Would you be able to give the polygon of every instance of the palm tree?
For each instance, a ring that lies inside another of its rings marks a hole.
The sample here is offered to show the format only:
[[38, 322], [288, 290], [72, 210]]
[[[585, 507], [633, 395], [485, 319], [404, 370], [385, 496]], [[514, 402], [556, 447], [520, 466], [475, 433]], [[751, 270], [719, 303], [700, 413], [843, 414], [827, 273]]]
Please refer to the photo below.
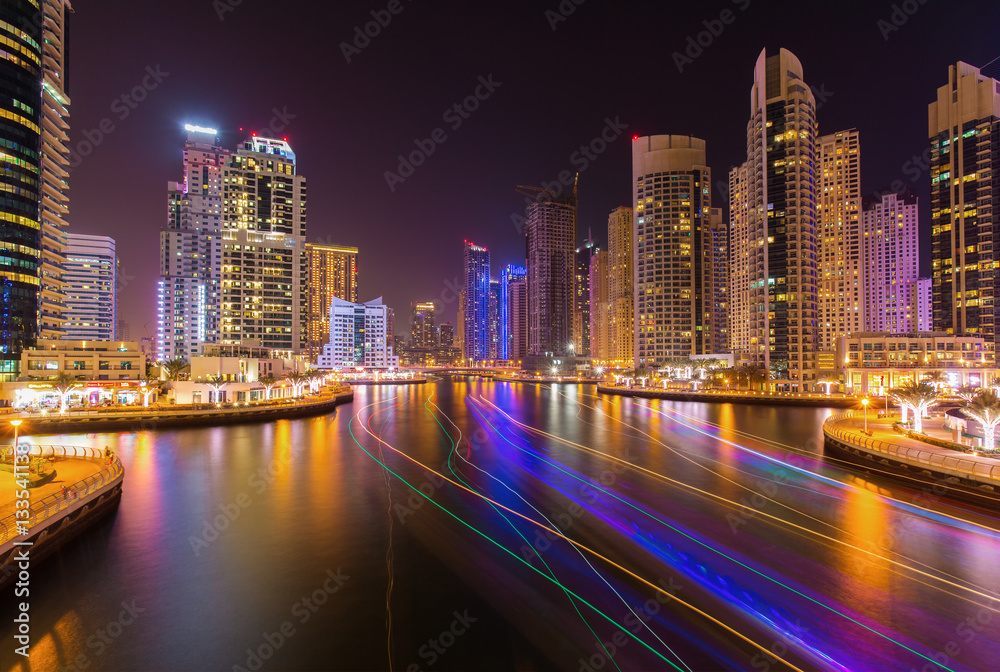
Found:
[[67, 411], [67, 402], [68, 396], [71, 390], [81, 386], [76, 377], [64, 371], [60, 371], [53, 380], [53, 389], [60, 395], [60, 412], [63, 413]]
[[143, 380], [140, 392], [143, 396], [143, 406], [149, 408], [149, 397], [160, 390], [162, 383], [157, 376], [152, 375], [152, 371], [148, 371]]
[[219, 403], [221, 390], [224, 388], [228, 381], [222, 375], [211, 375], [206, 377], [206, 383], [215, 393], [215, 399], [216, 403]]
[[769, 371], [761, 365], [757, 364], [746, 364], [740, 367], [740, 372], [742, 379], [746, 381], [749, 390], [753, 388], [754, 383], [761, 385], [769, 379]]
[[265, 388], [266, 400], [270, 400], [271, 396], [271, 391], [278, 381], [275, 377], [268, 375], [258, 377], [258, 382]]
[[931, 383], [937, 389], [943, 385], [947, 384], [948, 380], [945, 374], [941, 371], [932, 371], [924, 374], [921, 380]]
[[981, 388], [975, 387], [968, 385], [964, 385], [956, 389], [956, 395], [964, 400], [968, 403], [971, 403], [981, 390]]
[[889, 394], [900, 403], [903, 408], [904, 420], [905, 422], [905, 409], [908, 408], [914, 411], [914, 419], [913, 428], [915, 432], [922, 432], [922, 417], [924, 412], [936, 403], [937, 397], [937, 390], [931, 382], [923, 381], [916, 383], [911, 380], [907, 380], [899, 386], [890, 390]]
[[826, 395], [829, 396], [831, 387], [841, 384], [839, 380], [834, 374], [827, 373], [820, 376], [816, 381], [818, 385], [825, 386], [826, 390]]
[[188, 363], [184, 360], [179, 358], [164, 362], [163, 365], [167, 373], [168, 380], [177, 381], [181, 379], [184, 369], [188, 368]]
[[301, 395], [301, 389], [306, 383], [308, 376], [305, 374], [297, 371], [290, 374], [286, 377], [286, 381], [293, 387], [293, 396], [297, 397]]
[[984, 452], [996, 452], [995, 435], [995, 428], [1000, 422], [1000, 397], [992, 390], [983, 390], [961, 410], [964, 415], [980, 423], [984, 431], [983, 448]]

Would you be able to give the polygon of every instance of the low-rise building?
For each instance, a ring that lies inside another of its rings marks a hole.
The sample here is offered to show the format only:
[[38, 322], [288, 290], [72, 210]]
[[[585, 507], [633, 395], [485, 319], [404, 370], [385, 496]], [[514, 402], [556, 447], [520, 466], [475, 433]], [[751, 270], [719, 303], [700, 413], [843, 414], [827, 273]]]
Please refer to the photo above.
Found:
[[103, 403], [132, 404], [141, 402], [140, 390], [145, 379], [146, 357], [135, 341], [83, 341], [39, 339], [35, 348], [21, 352], [21, 375], [16, 382], [3, 383], [0, 398], [4, 404], [22, 408], [42, 408], [58, 406], [58, 394], [54, 388], [55, 380], [62, 372], [76, 379], [77, 385], [68, 396], [69, 403], [74, 406], [98, 405]]
[[847, 393], [880, 395], [908, 379], [917, 381], [934, 372], [940, 372], [949, 386], [990, 386], [997, 378], [995, 355], [992, 345], [980, 336], [950, 334], [943, 332], [919, 332], [895, 334], [884, 332], [863, 332], [839, 337], [837, 352], [838, 371]]

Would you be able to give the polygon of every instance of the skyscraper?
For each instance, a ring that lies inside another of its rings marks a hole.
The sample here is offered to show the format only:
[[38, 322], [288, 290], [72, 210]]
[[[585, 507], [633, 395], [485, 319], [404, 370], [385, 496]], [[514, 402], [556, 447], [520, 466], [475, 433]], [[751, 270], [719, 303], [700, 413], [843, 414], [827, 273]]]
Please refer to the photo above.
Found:
[[39, 272], [38, 325], [40, 339], [59, 339], [65, 336], [64, 324], [67, 320], [63, 273], [67, 244], [67, 216], [69, 208], [68, 182], [70, 163], [69, 143], [68, 48], [67, 34], [72, 7], [69, 0], [42, 0], [40, 15], [43, 19], [42, 73], [40, 167], [39, 178], [40, 188], [41, 260]]
[[526, 243], [529, 338], [528, 344], [529, 354], [537, 356], [570, 355], [573, 342], [573, 320], [575, 293], [575, 263], [577, 198], [575, 186], [573, 193], [559, 196], [543, 193], [527, 206], [525, 227]]
[[704, 346], [705, 354], [729, 353], [728, 339], [729, 323], [729, 228], [720, 208], [711, 208], [705, 237], [706, 243], [703, 252], [706, 258], [707, 267], [704, 273], [704, 308], [706, 312], [704, 319], [706, 324]]
[[431, 302], [415, 302], [411, 303], [411, 327], [410, 348], [431, 348], [437, 346], [437, 335], [435, 327], [435, 305]]
[[380, 369], [398, 365], [398, 359], [394, 354], [388, 334], [388, 307], [383, 304], [381, 297], [364, 303], [357, 303], [333, 297], [329, 308], [330, 340], [317, 360], [320, 368], [339, 368], [360, 366]]
[[464, 310], [462, 315], [464, 322], [464, 358], [482, 362], [490, 358], [490, 255], [486, 248], [465, 242], [465, 293]]
[[459, 349], [461, 358], [467, 358], [465, 347], [465, 333], [466, 323], [465, 316], [467, 292], [464, 288], [459, 291], [458, 304], [456, 314], [455, 336], [454, 345]]
[[861, 242], [861, 195], [859, 134], [856, 129], [849, 129], [820, 137], [817, 142], [819, 169], [817, 191], [817, 203], [818, 207], [816, 229], [819, 275], [818, 285], [819, 321], [818, 350], [832, 352], [836, 350], [837, 339], [844, 334], [862, 332], [866, 321], [863, 280], [866, 268], [862, 265]]
[[437, 326], [437, 341], [436, 345], [443, 348], [449, 348], [454, 347], [455, 328], [449, 321]]
[[160, 231], [160, 276], [158, 290], [157, 360], [188, 359], [199, 352], [203, 343], [216, 343], [219, 337], [222, 209], [223, 167], [231, 153], [218, 145], [215, 130], [189, 126], [183, 153], [183, 181], [168, 183], [167, 223]]
[[670, 359], [713, 353], [721, 334], [713, 319], [718, 315], [712, 303], [717, 295], [715, 271], [711, 264], [720, 259], [711, 246], [722, 238], [716, 232], [721, 225], [711, 219], [711, 169], [707, 166], [705, 141], [694, 137], [661, 135], [638, 138], [633, 143], [633, 173], [635, 214], [634, 233], [635, 257], [635, 304], [636, 308], [635, 357], [637, 366], [660, 365]]
[[1000, 342], [1000, 330], [996, 329], [995, 308], [1000, 242], [1000, 185], [996, 176], [1000, 174], [1000, 82], [984, 75], [976, 68], [963, 61], [949, 67], [948, 83], [937, 90], [937, 98], [929, 106], [933, 294], [933, 329], [955, 334], [980, 335], [995, 346]]
[[816, 219], [816, 148], [817, 128], [814, 95], [803, 79], [802, 65], [792, 53], [784, 49], [770, 57], [762, 50], [756, 64], [751, 95], [751, 116], [747, 126], [747, 161], [730, 172], [731, 234], [730, 348], [771, 370], [776, 378], [793, 390], [808, 391], [814, 378], [818, 315]]
[[38, 329], [39, 266], [41, 257], [39, 176], [41, 160], [39, 155], [42, 94], [42, 29], [33, 19], [38, 11], [36, 3], [30, 0], [4, 0], [0, 5], [0, 51], [5, 58], [0, 59], [0, 104], [3, 108], [3, 117], [0, 121], [0, 150], [7, 158], [0, 176], [0, 185], [5, 195], [0, 201], [0, 239], [5, 249], [0, 258], [0, 380], [11, 381], [18, 376], [21, 350], [34, 345]]
[[283, 352], [297, 354], [305, 350], [307, 315], [306, 284], [307, 275], [305, 245], [306, 227], [306, 179], [298, 173], [295, 155], [287, 141], [253, 136], [228, 157], [223, 173], [223, 213], [220, 341], [225, 344], [237, 344], [246, 340], [258, 341], [261, 346]]
[[501, 288], [499, 280], [491, 278], [489, 285], [489, 360], [496, 360], [500, 358], [500, 337], [501, 333], [500, 320], [501, 313], [500, 308], [500, 304]]
[[332, 299], [337, 298], [356, 303], [358, 299], [357, 261], [359, 250], [355, 247], [306, 243], [307, 289], [307, 337], [306, 354], [310, 362], [315, 362], [323, 347], [329, 340], [329, 307]]
[[96, 341], [109, 341], [118, 339], [117, 328], [117, 260], [115, 240], [109, 237], [78, 234], [69, 234], [64, 264], [64, 289], [67, 309], [63, 340]]
[[926, 310], [926, 296], [927, 282], [921, 282], [919, 275], [919, 259], [918, 200], [911, 192], [904, 197], [895, 193], [888, 193], [878, 198], [865, 199], [862, 217], [861, 255], [864, 272], [864, 289], [865, 321], [862, 327], [853, 331], [901, 333], [921, 331], [919, 307], [922, 303]]
[[575, 354], [582, 356], [590, 356], [590, 271], [591, 259], [599, 251], [592, 237], [589, 233], [586, 241], [575, 250], [575, 289], [573, 323], [574, 345]]
[[626, 206], [620, 206], [610, 213], [608, 222], [607, 289], [608, 302], [607, 311], [607, 350], [606, 363], [623, 368], [632, 368], [635, 357], [635, 324], [636, 320], [634, 286], [635, 272], [633, 210]]
[[590, 272], [590, 355], [595, 364], [602, 364], [609, 363], [611, 359], [610, 334], [611, 323], [610, 312], [609, 285], [609, 251], [600, 249], [591, 259]]
[[501, 270], [500, 311], [499, 359], [507, 361], [521, 361], [527, 353], [527, 302], [526, 298], [527, 284], [527, 270], [522, 266], [509, 264]]

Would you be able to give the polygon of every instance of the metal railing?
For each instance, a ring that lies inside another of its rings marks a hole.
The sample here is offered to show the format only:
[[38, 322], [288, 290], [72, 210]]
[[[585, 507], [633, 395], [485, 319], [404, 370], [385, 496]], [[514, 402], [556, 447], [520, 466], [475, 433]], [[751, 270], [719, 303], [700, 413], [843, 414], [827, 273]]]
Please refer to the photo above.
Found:
[[[110, 462], [100, 471], [64, 488], [62, 492], [53, 494], [32, 502], [29, 507], [20, 510], [29, 512], [26, 518], [23, 514], [19, 519], [17, 513], [11, 514], [0, 519], [0, 545], [4, 544], [20, 534], [20, 530], [27, 528], [30, 534], [31, 528], [60, 512], [80, 502], [90, 495], [114, 483], [123, 477], [124, 469], [117, 456], [113, 455]], [[57, 446], [33, 446], [33, 448], [46, 448], [81, 449], [87, 447]], [[95, 459], [103, 455], [103, 449], [89, 449], [99, 454]]]
[[986, 461], [950, 455], [945, 452], [923, 450], [918, 448], [876, 440], [863, 434], [860, 430], [854, 432], [832, 426], [843, 420], [851, 419], [860, 415], [856, 410], [830, 416], [824, 423], [824, 433], [847, 444], [867, 451], [961, 472], [975, 475], [1000, 482], [1000, 464], [993, 465]]

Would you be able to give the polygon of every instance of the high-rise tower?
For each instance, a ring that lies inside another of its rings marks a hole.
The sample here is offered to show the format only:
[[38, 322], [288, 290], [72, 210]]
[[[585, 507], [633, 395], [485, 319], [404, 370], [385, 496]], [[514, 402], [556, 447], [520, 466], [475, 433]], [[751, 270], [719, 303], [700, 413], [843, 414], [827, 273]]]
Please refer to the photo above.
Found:
[[542, 192], [527, 206], [525, 227], [528, 280], [528, 318], [529, 322], [528, 347], [530, 355], [543, 356], [571, 355], [573, 342], [573, 322], [575, 291], [575, 265], [577, 198], [575, 188], [572, 194], [557, 196]]
[[[202, 344], [219, 342], [220, 297], [220, 276], [222, 260], [221, 231], [223, 208], [223, 168], [231, 153], [218, 145], [215, 130], [189, 126], [183, 153], [183, 181], [168, 183], [167, 224], [160, 230], [160, 276], [158, 291], [157, 361], [186, 360], [199, 353]], [[245, 203], [231, 209], [247, 208]]]
[[68, 0], [42, 0], [40, 15], [43, 19], [42, 61], [43, 73], [41, 104], [40, 185], [41, 262], [39, 271], [40, 287], [38, 305], [38, 323], [39, 337], [45, 339], [58, 339], [66, 336], [65, 324], [68, 318], [63, 272], [66, 259], [69, 200], [68, 183], [70, 163], [69, 140], [69, 126], [68, 38], [69, 17], [73, 8]]
[[810, 390], [815, 374], [815, 356], [818, 340], [818, 292], [816, 222], [817, 196], [817, 128], [815, 99], [809, 86], [804, 82], [801, 62], [790, 52], [782, 48], [778, 54], [769, 56], [763, 50], [757, 60], [750, 98], [751, 116], [747, 126], [747, 161], [730, 172], [731, 238], [730, 348], [772, 371], [773, 377], [797, 391]]
[[0, 381], [12, 381], [18, 376], [21, 351], [34, 345], [38, 329], [39, 281], [41, 253], [40, 181], [41, 174], [40, 135], [43, 72], [42, 27], [35, 19], [38, 9], [37, 3], [30, 0], [4, 0], [0, 5], [0, 63], [0, 151], [5, 157], [4, 168], [0, 175], [0, 238], [4, 251], [0, 258]]
[[225, 344], [237, 344], [245, 340], [258, 341], [262, 346], [281, 352], [297, 354], [304, 351], [307, 338], [306, 259], [306, 178], [297, 172], [296, 157], [287, 141], [253, 136], [228, 157], [223, 173], [223, 212], [220, 341]]
[[639, 138], [632, 143], [635, 220], [633, 227], [635, 257], [635, 358], [637, 366], [655, 366], [673, 358], [712, 353], [715, 347], [712, 336], [719, 328], [714, 323], [715, 276], [712, 264], [718, 260], [712, 248], [720, 239], [714, 233], [711, 211], [711, 170], [707, 165], [705, 140], [688, 136], [659, 135]]
[[507, 361], [521, 361], [527, 353], [527, 270], [522, 266], [509, 264], [501, 271], [500, 308], [500, 346], [499, 359]]
[[485, 248], [466, 242], [465, 247], [465, 286], [464, 309], [462, 316], [464, 323], [464, 357], [477, 361], [489, 360], [490, 349], [490, 252]]
[[116, 254], [115, 240], [109, 237], [78, 234], [69, 234], [64, 264], [63, 263], [67, 312], [64, 327], [66, 340], [94, 341], [129, 340], [123, 335], [118, 335], [117, 286], [118, 258]]
[[919, 279], [919, 252], [918, 201], [910, 192], [905, 197], [895, 193], [888, 193], [878, 198], [866, 199], [862, 216], [861, 257], [864, 274], [864, 305], [865, 323], [854, 331], [901, 333], [913, 333], [921, 330], [920, 307], [926, 303], [926, 280]]
[[354, 247], [306, 243], [307, 285], [307, 337], [306, 354], [310, 362], [315, 362], [329, 340], [329, 308], [333, 297], [354, 303], [358, 303], [358, 271], [357, 264], [359, 249]]
[[964, 62], [949, 67], [948, 83], [938, 89], [936, 101], [929, 105], [929, 135], [931, 147], [931, 208], [934, 329], [955, 334], [981, 335], [995, 347], [1000, 341], [1000, 330], [996, 329], [995, 306], [1000, 259], [1000, 185], [997, 178], [1000, 173], [1000, 81], [983, 75], [978, 69]]
[[866, 322], [863, 280], [865, 268], [862, 263], [861, 246], [861, 193], [859, 132], [851, 129], [819, 137], [817, 144], [819, 167], [817, 191], [817, 211], [816, 234], [818, 252], [819, 350], [834, 352], [839, 337], [849, 333], [857, 333], [863, 330]]

